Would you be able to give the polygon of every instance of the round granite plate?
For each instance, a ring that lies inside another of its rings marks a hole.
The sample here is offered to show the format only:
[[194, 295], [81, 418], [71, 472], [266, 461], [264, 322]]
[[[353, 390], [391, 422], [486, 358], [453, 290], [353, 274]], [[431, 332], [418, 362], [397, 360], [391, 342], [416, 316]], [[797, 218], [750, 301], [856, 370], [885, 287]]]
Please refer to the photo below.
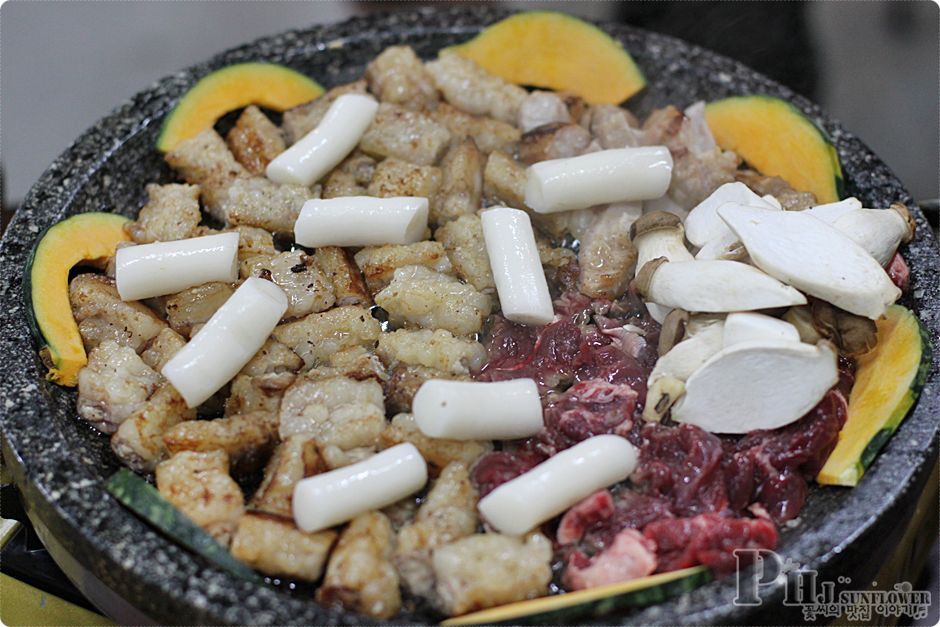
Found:
[[[88, 211], [109, 211], [133, 215], [145, 200], [144, 184], [174, 180], [153, 146], [162, 120], [181, 95], [207, 72], [232, 63], [263, 60], [290, 65], [329, 87], [361, 77], [365, 64], [389, 44], [409, 44], [423, 57], [432, 57], [440, 48], [464, 40], [505, 14], [490, 6], [444, 7], [361, 18], [265, 38], [165, 78], [125, 103], [82, 135], [37, 181], [6, 233], [0, 257], [0, 356], [0, 406], [3, 416], [4, 452], [37, 530], [58, 562], [83, 592], [111, 616], [125, 623], [327, 624], [369, 622], [359, 616], [325, 610], [304, 595], [235, 579], [161, 536], [105, 493], [102, 482], [119, 468], [107, 441], [75, 416], [75, 392], [46, 382], [29, 329], [22, 282], [27, 259], [42, 230], [67, 216]], [[936, 339], [940, 321], [937, 245], [925, 220], [895, 176], [864, 144], [804, 98], [737, 63], [670, 38], [608, 23], [601, 27], [625, 45], [651, 82], [628, 106], [641, 116], [667, 103], [683, 107], [699, 99], [709, 100], [736, 94], [765, 93], [785, 98], [806, 113], [831, 135], [841, 157], [847, 192], [873, 208], [899, 201], [909, 205], [918, 222], [917, 238], [903, 251], [911, 267], [911, 290], [904, 303], [915, 310]], [[850, 575], [860, 588], [870, 582], [879, 557], [897, 543], [937, 453], [940, 383], [934, 367], [918, 403], [856, 489], [814, 488], [797, 524], [782, 529], [779, 554], [818, 571], [820, 582]], [[782, 585], [766, 585], [761, 607], [734, 607], [735, 581], [725, 578], [655, 607], [594, 619], [600, 622], [672, 623], [799, 622], [799, 608], [782, 605]], [[413, 613], [401, 619], [422, 622], [434, 617]]]

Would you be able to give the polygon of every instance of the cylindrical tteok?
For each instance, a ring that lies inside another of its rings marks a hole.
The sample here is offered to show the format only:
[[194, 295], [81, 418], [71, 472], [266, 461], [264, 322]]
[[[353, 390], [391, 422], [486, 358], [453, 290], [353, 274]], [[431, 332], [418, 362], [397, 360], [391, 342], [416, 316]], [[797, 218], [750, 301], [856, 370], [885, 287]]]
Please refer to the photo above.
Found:
[[540, 214], [588, 208], [592, 206], [617, 202], [649, 200], [658, 198], [665, 194], [670, 184], [673, 165], [672, 155], [664, 145], [603, 150], [569, 158], [549, 160], [536, 163], [528, 168], [524, 203]]
[[512, 321], [524, 324], [543, 325], [552, 321], [554, 317], [553, 305], [539, 255], [531, 222], [528, 215], [523, 211], [506, 207], [495, 207], [482, 212], [481, 219], [485, 245], [497, 290], [503, 316]]
[[597, 435], [551, 457], [531, 470], [498, 487], [478, 502], [478, 508], [483, 517], [500, 532], [510, 535], [522, 535], [543, 522], [561, 513], [593, 492], [626, 479], [637, 466], [638, 450], [624, 438], [614, 435]]
[[164, 365], [161, 372], [180, 393], [189, 407], [196, 407], [210, 397], [241, 370], [263, 345], [287, 309], [288, 301], [284, 292], [272, 282], [253, 277], [245, 280], [232, 295], [211, 317], [197, 334]]
[[441, 380], [428, 380], [421, 386], [414, 398], [412, 408], [416, 424], [425, 435], [435, 438], [463, 440], [498, 440], [517, 439], [535, 435], [543, 428], [542, 407], [537, 386], [534, 380], [527, 378], [496, 382], [476, 382]]
[[232, 232], [187, 239], [125, 247], [116, 250], [115, 271], [116, 287], [121, 298], [126, 301], [137, 300], [175, 293], [187, 288], [213, 281], [233, 282], [238, 279], [238, 262], [237, 258], [239, 233]]
[[265, 171], [269, 179], [280, 184], [296, 184], [310, 186], [324, 176], [352, 152], [371, 123], [378, 108], [377, 100], [364, 94], [343, 94], [334, 101], [318, 126], [270, 162]]
[[350, 520], [362, 513], [389, 505], [421, 489], [427, 483], [427, 466], [418, 449], [412, 443], [404, 443], [389, 448], [360, 462], [298, 481], [295, 486], [292, 499], [293, 516], [298, 527], [305, 532], [316, 532]]
[[421, 197], [393, 197], [379, 198], [362, 196], [328, 199], [312, 199], [305, 202], [294, 227], [295, 241], [302, 246], [314, 247], [329, 246], [353, 247], [392, 244], [410, 244], [423, 240], [427, 227], [429, 199]]

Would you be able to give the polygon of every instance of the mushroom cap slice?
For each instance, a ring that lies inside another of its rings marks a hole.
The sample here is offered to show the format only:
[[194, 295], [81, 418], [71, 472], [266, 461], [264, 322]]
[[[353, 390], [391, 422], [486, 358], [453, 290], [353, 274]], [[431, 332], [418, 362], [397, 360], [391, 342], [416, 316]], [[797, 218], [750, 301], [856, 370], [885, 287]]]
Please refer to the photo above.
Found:
[[728, 347], [739, 343], [751, 341], [772, 340], [800, 342], [800, 334], [794, 325], [786, 321], [762, 314], [747, 312], [730, 313], [725, 320], [723, 340], [723, 347]]
[[638, 293], [646, 300], [661, 305], [697, 312], [734, 312], [788, 306], [807, 303], [805, 297], [798, 291], [750, 265], [730, 260], [702, 260], [665, 262], [665, 258], [661, 257], [651, 261], [642, 268], [635, 282]]
[[838, 218], [832, 225], [844, 233], [863, 248], [883, 267], [888, 264], [901, 243], [910, 239], [913, 233], [913, 224], [910, 219], [910, 214], [903, 205], [894, 205], [888, 209], [857, 209]]
[[720, 186], [713, 193], [691, 210], [684, 223], [687, 238], [695, 247], [702, 247], [710, 240], [720, 235], [728, 229], [717, 213], [717, 209], [724, 204], [729, 202], [760, 207], [765, 206], [771, 209], [777, 208], [772, 204], [768, 203], [744, 184], [740, 182], [732, 182]]
[[837, 353], [829, 343], [821, 342], [815, 346], [791, 341], [766, 340], [735, 344], [716, 353], [685, 382], [685, 395], [671, 408], [674, 421], [693, 424], [712, 433], [741, 434], [758, 429], [776, 429], [798, 420], [814, 407], [838, 380]]
[[719, 214], [741, 239], [753, 263], [763, 271], [788, 284], [852, 313], [876, 319], [883, 315], [887, 307], [898, 299], [901, 292], [892, 282], [884, 270], [867, 251], [838, 229], [804, 211], [764, 211], [740, 205], [727, 205], [718, 209]]

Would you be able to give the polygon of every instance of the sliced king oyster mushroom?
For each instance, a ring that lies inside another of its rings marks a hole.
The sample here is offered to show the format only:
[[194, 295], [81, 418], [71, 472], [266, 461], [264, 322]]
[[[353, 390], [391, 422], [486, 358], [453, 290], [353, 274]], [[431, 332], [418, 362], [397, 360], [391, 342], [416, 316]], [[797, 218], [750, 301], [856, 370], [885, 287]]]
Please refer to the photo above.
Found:
[[676, 344], [667, 352], [659, 357], [648, 379], [648, 390], [643, 412], [644, 421], [659, 422], [685, 391], [685, 381], [713, 355], [722, 349], [724, 321], [719, 318], [709, 317], [701, 324], [692, 327], [687, 337]]
[[672, 408], [672, 420], [692, 424], [713, 433], [741, 434], [758, 429], [775, 429], [796, 421], [814, 407], [838, 380], [837, 353], [829, 343], [821, 342], [815, 346], [791, 341], [763, 340], [735, 344], [719, 351], [689, 377], [685, 384], [685, 393]]
[[817, 205], [805, 210], [809, 214], [831, 224], [841, 217], [856, 210], [862, 209], [862, 204], [856, 197], [850, 197], [836, 202]]
[[852, 313], [876, 319], [883, 315], [887, 307], [898, 299], [901, 293], [882, 268], [869, 253], [841, 231], [806, 212], [786, 211], [765, 211], [739, 205], [728, 205], [718, 209], [719, 214], [742, 240], [753, 263], [768, 274], [811, 295], [816, 296]]
[[865, 209], [857, 199], [853, 197], [839, 202], [816, 206], [806, 211], [810, 214], [832, 225], [847, 235], [868, 252], [884, 267], [888, 264], [901, 243], [909, 242], [913, 237], [916, 225], [906, 206], [900, 203], [893, 203], [889, 209]]
[[690, 311], [715, 313], [752, 310], [806, 304], [806, 299], [800, 292], [753, 267], [743, 263], [727, 260], [702, 260], [667, 262], [666, 258], [661, 257], [644, 264], [634, 282], [638, 294], [646, 300], [660, 305]]
[[762, 196], [761, 195], [761, 199], [778, 210], [783, 210], [782, 204], [771, 194], [766, 194]]
[[687, 239], [696, 247], [703, 247], [711, 240], [718, 238], [727, 233], [728, 229], [717, 213], [719, 207], [730, 202], [746, 205], [776, 209], [775, 205], [766, 201], [740, 181], [722, 185], [704, 200], [691, 210], [684, 222]]
[[800, 335], [796, 327], [788, 322], [767, 315], [749, 312], [729, 313], [725, 320], [723, 339], [723, 348], [736, 344], [751, 341], [774, 340], [800, 342]]
[[[689, 261], [694, 258], [685, 245], [684, 229], [680, 218], [675, 214], [664, 211], [653, 211], [642, 216], [632, 225], [630, 235], [638, 255], [635, 268], [636, 273], [649, 261], [658, 257], [664, 257], [671, 261]], [[651, 303], [645, 303], [650, 314], [661, 325], [671, 308]]]

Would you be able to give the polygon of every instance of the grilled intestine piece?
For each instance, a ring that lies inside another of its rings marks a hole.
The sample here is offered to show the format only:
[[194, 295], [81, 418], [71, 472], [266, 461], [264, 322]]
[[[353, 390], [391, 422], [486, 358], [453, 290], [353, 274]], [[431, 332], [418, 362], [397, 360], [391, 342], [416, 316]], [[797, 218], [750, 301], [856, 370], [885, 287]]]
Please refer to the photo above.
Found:
[[456, 440], [433, 438], [424, 435], [418, 428], [411, 414], [402, 413], [395, 416], [380, 436], [380, 447], [386, 448], [407, 442], [414, 444], [430, 467], [432, 475], [452, 463], [460, 463], [469, 468], [478, 458], [492, 450], [492, 441]]
[[308, 369], [327, 360], [329, 356], [341, 350], [357, 346], [372, 348], [381, 334], [381, 325], [366, 308], [355, 306], [342, 306], [320, 313], [311, 314], [297, 321], [279, 325], [273, 332], [275, 338], [289, 347], [303, 359]]
[[435, 224], [443, 224], [464, 215], [472, 215], [480, 206], [482, 197], [484, 157], [473, 140], [469, 138], [453, 144], [445, 155], [441, 164], [442, 176], [442, 184], [436, 201], [431, 204], [430, 223]]
[[210, 128], [191, 138], [180, 142], [176, 148], [165, 156], [166, 161], [186, 182], [199, 185], [201, 198], [206, 209], [211, 216], [221, 222], [226, 219], [224, 205], [228, 196], [229, 189], [236, 180], [250, 176], [249, 172], [235, 159], [222, 137], [214, 130]]
[[431, 114], [433, 118], [446, 126], [451, 132], [453, 141], [461, 141], [467, 138], [473, 139], [476, 145], [484, 155], [499, 150], [507, 152], [514, 152], [515, 144], [520, 140], [520, 131], [514, 125], [487, 117], [470, 115], [449, 104], [441, 102]]
[[121, 423], [111, 440], [111, 447], [117, 457], [126, 465], [138, 472], [152, 472], [158, 463], [167, 458], [169, 454], [163, 440], [164, 432], [186, 421], [193, 421], [196, 417], [196, 410], [186, 406], [185, 401], [169, 383], [162, 383], [142, 407], [134, 412]]
[[307, 434], [286, 437], [277, 447], [264, 470], [264, 477], [261, 484], [253, 495], [249, 504], [249, 509], [287, 518], [292, 518], [292, 497], [295, 484], [301, 479], [328, 470], [314, 439]]
[[90, 352], [87, 365], [79, 372], [77, 410], [79, 415], [103, 433], [114, 433], [129, 416], [144, 408], [147, 400], [163, 379], [140, 358], [134, 350], [107, 339]]
[[429, 269], [423, 266], [412, 265], [396, 269], [390, 284], [375, 296], [375, 302], [388, 312], [391, 323], [396, 326], [415, 326], [427, 329], [444, 329], [459, 336], [468, 335], [479, 332], [485, 319], [492, 310], [491, 298], [453, 277]]
[[574, 121], [564, 100], [558, 93], [546, 91], [533, 91], [528, 94], [522, 102], [519, 110], [518, 125], [523, 133], [527, 133], [539, 127], [554, 123], [565, 123]]
[[125, 229], [136, 244], [143, 244], [159, 241], [168, 241], [188, 238], [194, 236], [201, 217], [199, 206], [199, 187], [194, 185], [180, 184], [169, 184], [165, 185], [147, 184], [148, 202], [141, 208], [136, 221], [127, 225]]
[[448, 129], [426, 114], [408, 109], [391, 103], [381, 103], [370, 126], [360, 140], [360, 149], [367, 154], [379, 157], [394, 157], [414, 164], [427, 166], [435, 164], [443, 155], [450, 141], [450, 133]]
[[385, 389], [387, 410], [391, 414], [406, 413], [411, 411], [414, 396], [425, 381], [432, 379], [463, 380], [467, 381], [471, 380], [469, 376], [461, 375], [456, 375], [431, 368], [402, 364], [398, 364], [392, 371], [390, 376], [385, 383]]
[[277, 414], [284, 391], [295, 381], [295, 375], [289, 372], [263, 374], [254, 376], [242, 374], [236, 375], [230, 384], [229, 395], [225, 402], [225, 417], [229, 417], [257, 412], [263, 412]]
[[435, 603], [441, 611], [451, 616], [546, 595], [551, 576], [552, 543], [540, 533], [532, 533], [523, 539], [492, 533], [469, 536], [433, 551], [433, 563], [435, 579]]
[[236, 160], [251, 174], [255, 176], [263, 176], [267, 164], [287, 148], [280, 130], [259, 108], [253, 105], [248, 105], [244, 110], [226, 137], [227, 143]]
[[157, 487], [161, 495], [195, 523], [205, 530], [224, 546], [228, 546], [231, 538], [244, 511], [244, 497], [238, 485], [228, 474], [229, 462], [227, 454], [219, 449], [210, 452], [183, 451], [158, 465], [155, 472]]
[[479, 342], [455, 337], [452, 333], [442, 329], [412, 331], [401, 329], [390, 333], [383, 333], [378, 339], [378, 347], [376, 353], [388, 367], [392, 367], [398, 363], [428, 367], [458, 375], [465, 375], [480, 368], [486, 360], [486, 350]]
[[374, 294], [385, 288], [393, 279], [396, 269], [406, 266], [420, 265], [434, 271], [450, 275], [454, 274], [453, 268], [442, 244], [431, 241], [422, 241], [413, 244], [376, 246], [365, 247], [355, 254], [354, 259], [364, 275], [369, 290]]
[[495, 282], [486, 251], [481, 220], [478, 215], [464, 215], [437, 228], [434, 236], [444, 247], [457, 275], [480, 291], [486, 293], [493, 293], [495, 289]]
[[434, 61], [427, 63], [426, 67], [431, 74], [436, 85], [448, 102], [465, 112], [476, 115], [486, 115], [511, 124], [517, 123], [520, 108], [527, 95], [525, 90], [488, 73], [474, 62], [455, 53], [444, 52]]
[[179, 334], [191, 338], [231, 296], [235, 290], [234, 284], [223, 282], [210, 282], [183, 290], [167, 298], [164, 302], [164, 307], [170, 327]]
[[372, 297], [367, 289], [361, 273], [350, 252], [340, 247], [330, 246], [317, 248], [314, 254], [314, 260], [327, 277], [332, 281], [336, 307], [341, 307], [353, 305], [372, 306]]
[[158, 372], [162, 369], [163, 365], [185, 345], [186, 341], [180, 334], [170, 328], [164, 328], [151, 342], [147, 347], [140, 355], [144, 362], [153, 369]]
[[163, 440], [170, 454], [174, 455], [182, 451], [199, 451], [203, 452], [221, 450], [227, 453], [233, 472], [237, 475], [245, 475], [249, 474], [265, 463], [277, 441], [278, 418], [276, 414], [265, 412], [253, 412], [224, 418], [183, 422], [171, 428], [164, 433]]
[[365, 75], [371, 92], [377, 95], [380, 101], [396, 104], [406, 108], [418, 111], [433, 109], [438, 102], [439, 98], [431, 76], [410, 46], [389, 46], [366, 66]]
[[572, 157], [600, 148], [597, 144], [592, 144], [592, 139], [588, 130], [573, 122], [554, 122], [537, 127], [523, 134], [519, 150], [519, 157], [522, 162], [530, 165], [542, 161]]
[[297, 106], [284, 112], [282, 122], [282, 129], [284, 133], [287, 145], [291, 145], [317, 127], [334, 101], [341, 95], [353, 93], [364, 94], [367, 86], [365, 80], [358, 80], [351, 83], [340, 85], [329, 90], [314, 100]]
[[451, 543], [473, 533], [477, 526], [476, 504], [478, 495], [470, 480], [467, 467], [459, 463], [451, 463], [441, 472], [418, 511], [413, 522], [407, 524], [399, 530], [393, 562], [404, 585], [412, 594], [426, 597], [432, 594], [434, 583], [434, 574], [431, 562], [432, 552], [437, 548]]
[[284, 577], [312, 582], [319, 580], [325, 567], [330, 550], [339, 535], [335, 530], [327, 530], [308, 534], [298, 529], [291, 520], [263, 514], [246, 513], [239, 520], [231, 545], [231, 551], [233, 556], [266, 575], [274, 577]]
[[335, 377], [313, 381], [305, 377], [297, 380], [287, 390], [281, 403], [279, 418], [279, 432], [282, 439], [293, 435], [306, 434], [316, 439], [321, 446], [334, 445], [343, 450], [364, 447], [375, 447], [385, 426], [384, 398], [381, 385], [373, 379], [358, 381], [344, 377]]
[[642, 145], [644, 137], [635, 117], [628, 111], [615, 105], [605, 104], [599, 104], [591, 106], [590, 113], [590, 130], [595, 140], [605, 149], [631, 147]]
[[223, 203], [227, 223], [232, 226], [249, 226], [262, 228], [273, 233], [291, 234], [295, 223], [305, 202], [310, 199], [318, 198], [320, 193], [319, 187], [312, 188], [298, 184], [276, 184], [263, 177], [252, 177], [235, 180], [229, 188]]
[[323, 584], [317, 592], [317, 601], [328, 606], [338, 606], [379, 619], [388, 619], [395, 615], [401, 607], [398, 576], [390, 560], [394, 547], [394, 534], [388, 518], [380, 512], [368, 512], [353, 519], [341, 534], [339, 541], [331, 554]]
[[795, 190], [783, 179], [777, 176], [765, 176], [747, 168], [734, 171], [734, 179], [743, 183], [758, 194], [762, 195], [770, 195], [778, 201], [784, 210], [791, 211], [807, 209], [817, 204], [813, 193], [804, 191], [800, 192]]
[[374, 174], [376, 164], [376, 160], [358, 151], [354, 152], [336, 167], [325, 180], [321, 196], [326, 199], [341, 197], [360, 196], [365, 195]]
[[289, 304], [284, 318], [288, 319], [301, 317], [310, 314], [324, 311], [332, 307], [335, 301], [332, 284], [315, 263], [312, 257], [300, 250], [282, 252], [274, 257], [262, 257], [249, 262], [252, 276], [266, 277], [280, 287], [287, 295]]
[[368, 186], [368, 195], [381, 198], [407, 196], [431, 199], [436, 196], [441, 186], [442, 176], [440, 168], [432, 165], [421, 165], [413, 164], [395, 157], [390, 157], [381, 161], [375, 169], [373, 177]]
[[581, 244], [578, 257], [580, 267], [579, 288], [581, 292], [594, 298], [616, 299], [625, 292], [631, 280], [637, 257], [637, 253], [630, 237], [631, 226], [642, 215], [642, 205], [638, 203], [621, 203], [608, 206], [597, 215], [581, 238]]
[[69, 286], [69, 298], [73, 314], [78, 325], [86, 350], [90, 350], [105, 341], [110, 340], [129, 347], [139, 353], [147, 346], [150, 341], [166, 328], [166, 324], [146, 306], [137, 302], [126, 302], [122, 301], [112, 280], [100, 275], [90, 274], [81, 274], [73, 278]]

